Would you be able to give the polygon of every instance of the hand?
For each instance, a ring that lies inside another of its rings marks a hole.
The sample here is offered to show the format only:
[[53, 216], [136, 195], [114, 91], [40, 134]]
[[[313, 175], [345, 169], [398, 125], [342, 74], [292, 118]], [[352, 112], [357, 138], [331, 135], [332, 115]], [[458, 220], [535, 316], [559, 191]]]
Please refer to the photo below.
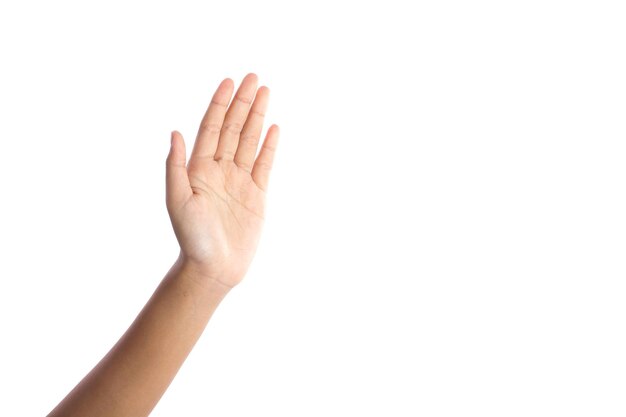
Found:
[[249, 72], [244, 78], [229, 107], [235, 83], [229, 78], [224, 79], [215, 92], [200, 125], [193, 149], [187, 166], [184, 139], [178, 131], [172, 131], [172, 142], [166, 165], [166, 204], [173, 228], [181, 249], [179, 260], [208, 280], [213, 280], [231, 288], [242, 280], [254, 256], [259, 240], [264, 220], [265, 199], [269, 177], [279, 136], [279, 129], [277, 125], [270, 126], [258, 155], [255, 159], [269, 97], [269, 89], [264, 85], [257, 90], [258, 75]]

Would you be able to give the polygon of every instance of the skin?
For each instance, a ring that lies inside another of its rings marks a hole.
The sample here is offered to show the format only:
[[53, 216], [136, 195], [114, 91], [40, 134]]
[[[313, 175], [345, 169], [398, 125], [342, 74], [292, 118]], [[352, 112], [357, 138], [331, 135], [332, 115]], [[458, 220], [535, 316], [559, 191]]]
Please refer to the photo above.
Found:
[[258, 76], [250, 72], [244, 78], [233, 99], [234, 81], [228, 77], [220, 83], [201, 122], [191, 155], [187, 164], [184, 138], [178, 131], [172, 131], [170, 151], [166, 160], [166, 205], [180, 249], [178, 257], [140, 313], [125, 333], [106, 355], [50, 413], [48, 417], [70, 417], [79, 416], [102, 417], [148, 416], [168, 387], [202, 333], [211, 316], [223, 298], [243, 279], [256, 251], [264, 221], [265, 201], [270, 173], [279, 136], [279, 128], [275, 124], [269, 127], [257, 156], [257, 151], [269, 98], [269, 90], [265, 85], [257, 89]]

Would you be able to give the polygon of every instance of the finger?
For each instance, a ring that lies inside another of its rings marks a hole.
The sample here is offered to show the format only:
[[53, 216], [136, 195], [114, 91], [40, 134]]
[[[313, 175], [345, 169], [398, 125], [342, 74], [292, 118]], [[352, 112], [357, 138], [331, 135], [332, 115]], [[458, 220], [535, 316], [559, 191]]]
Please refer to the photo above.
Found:
[[179, 206], [191, 196], [192, 192], [187, 172], [186, 163], [186, 149], [183, 137], [179, 132], [173, 130], [171, 138], [171, 145], [169, 153], [166, 160], [166, 202], [168, 209]]
[[232, 79], [226, 78], [220, 83], [213, 96], [206, 112], [199, 126], [198, 132], [190, 158], [190, 161], [209, 157], [213, 159], [218, 144], [220, 132], [229, 103], [233, 93], [234, 83]]
[[267, 190], [270, 175], [278, 142], [279, 134], [279, 129], [278, 125], [274, 124], [268, 129], [268, 131], [258, 156], [254, 164], [251, 176], [258, 187], [265, 191]]
[[257, 150], [258, 145], [262, 131], [265, 114], [269, 100], [269, 87], [263, 86], [257, 90], [256, 96], [251, 108], [240, 136], [235, 156], [234, 161], [239, 167], [250, 173], [252, 169]]
[[217, 160], [223, 159], [232, 161], [234, 157], [238, 144], [240, 135], [249, 112], [251, 104], [254, 98], [257, 86], [258, 79], [257, 75], [253, 73], [249, 73], [244, 78], [225, 116], [221, 131], [217, 148], [214, 159]]

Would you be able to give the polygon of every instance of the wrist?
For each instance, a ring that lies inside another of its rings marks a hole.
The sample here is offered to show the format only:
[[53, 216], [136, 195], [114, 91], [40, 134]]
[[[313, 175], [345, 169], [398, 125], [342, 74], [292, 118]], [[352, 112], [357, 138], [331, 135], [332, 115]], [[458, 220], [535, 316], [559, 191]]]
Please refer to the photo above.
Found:
[[193, 282], [204, 290], [225, 295], [234, 287], [225, 283], [225, 282], [229, 282], [227, 277], [221, 277], [216, 275], [213, 271], [209, 271], [204, 265], [201, 265], [188, 258], [181, 252], [178, 257], [172, 268], [176, 270], [178, 275], [182, 276], [189, 281]]

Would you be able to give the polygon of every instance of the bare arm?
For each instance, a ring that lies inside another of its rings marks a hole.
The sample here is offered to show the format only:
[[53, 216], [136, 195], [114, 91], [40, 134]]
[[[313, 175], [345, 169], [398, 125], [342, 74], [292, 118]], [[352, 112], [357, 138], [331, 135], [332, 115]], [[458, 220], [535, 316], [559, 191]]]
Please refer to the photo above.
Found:
[[253, 258], [262, 229], [266, 192], [275, 149], [278, 141], [278, 126], [271, 125], [257, 157], [256, 155], [269, 95], [268, 87], [257, 88], [257, 75], [251, 73], [246, 76], [229, 106], [234, 88], [231, 78], [224, 79], [216, 91], [200, 126], [191, 156], [187, 165], [184, 140], [178, 132], [172, 132], [172, 145], [167, 160], [166, 187], [166, 205], [181, 250], [178, 258], [130, 327], [108, 353], [58, 405], [48, 416], [133, 417], [149, 415], [173, 379], [202, 333], [209, 319], [221, 301], [243, 278]]

